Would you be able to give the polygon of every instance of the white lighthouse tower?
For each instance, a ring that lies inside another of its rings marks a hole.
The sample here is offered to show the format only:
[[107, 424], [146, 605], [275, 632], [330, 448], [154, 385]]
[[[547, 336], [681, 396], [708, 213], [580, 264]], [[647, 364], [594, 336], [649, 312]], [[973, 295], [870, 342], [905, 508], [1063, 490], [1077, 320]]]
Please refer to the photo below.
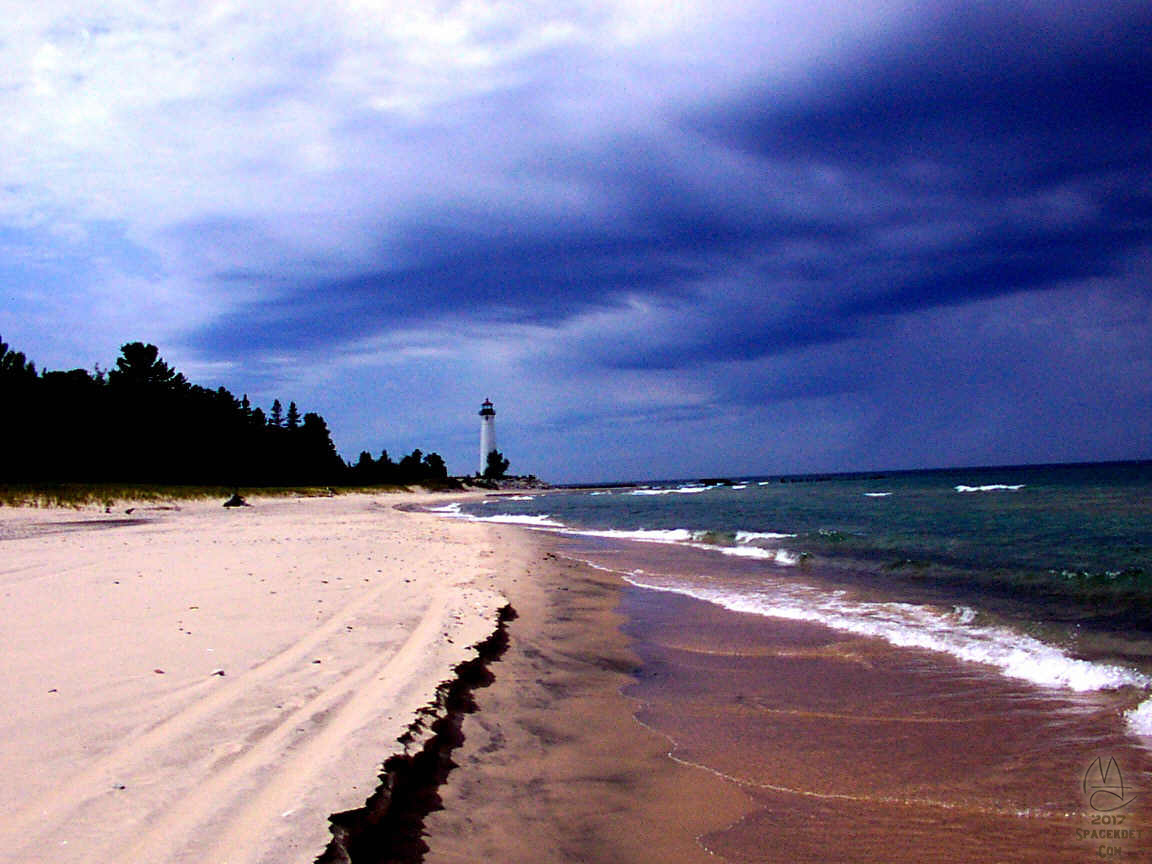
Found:
[[480, 440], [480, 474], [484, 474], [487, 467], [488, 454], [496, 449], [495, 427], [494, 423], [495, 413], [493, 405], [487, 398], [483, 403], [479, 413], [481, 419]]

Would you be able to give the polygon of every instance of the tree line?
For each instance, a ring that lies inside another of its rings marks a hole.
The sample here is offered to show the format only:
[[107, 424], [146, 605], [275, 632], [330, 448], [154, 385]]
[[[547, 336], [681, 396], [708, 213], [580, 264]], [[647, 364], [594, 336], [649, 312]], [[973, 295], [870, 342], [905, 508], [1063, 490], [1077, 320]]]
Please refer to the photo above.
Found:
[[119, 483], [248, 486], [413, 484], [447, 479], [447, 470], [439, 454], [416, 451], [394, 463], [384, 452], [378, 461], [365, 453], [351, 466], [338, 455], [325, 420], [315, 412], [300, 413], [295, 402], [274, 401], [267, 412], [221, 387], [214, 390], [191, 383], [161, 358], [157, 346], [134, 341], [125, 345], [111, 370], [36, 371], [35, 364], [0, 341], [0, 483]]

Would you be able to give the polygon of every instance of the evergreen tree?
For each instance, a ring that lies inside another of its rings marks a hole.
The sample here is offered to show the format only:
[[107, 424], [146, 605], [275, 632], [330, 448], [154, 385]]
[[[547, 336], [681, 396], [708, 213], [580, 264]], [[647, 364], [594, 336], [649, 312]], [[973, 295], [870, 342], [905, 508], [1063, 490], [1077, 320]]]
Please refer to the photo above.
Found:
[[184, 470], [174, 455], [190, 446], [186, 438], [185, 414], [190, 388], [185, 378], [161, 359], [156, 345], [133, 342], [123, 345], [115, 366], [108, 374], [109, 422], [119, 429], [119, 434], [110, 440], [109, 469], [120, 479], [133, 482], [172, 482], [174, 474]]
[[423, 455], [421, 449], [415, 449], [412, 453], [401, 458], [397, 466], [397, 480], [401, 483], [408, 483], [417, 482], [421, 479], [422, 473], [421, 471]]
[[374, 477], [374, 482], [380, 484], [390, 484], [398, 482], [398, 470], [397, 466], [390, 457], [387, 450], [383, 449], [380, 456], [376, 461]]
[[441, 456], [435, 452], [431, 452], [424, 457], [424, 473], [426, 479], [441, 480], [446, 479], [448, 475], [446, 466]]
[[352, 474], [354, 482], [364, 485], [372, 485], [375, 481], [376, 464], [374, 462], [370, 453], [366, 450], [360, 452], [358, 460], [352, 467]]
[[8, 383], [19, 381], [28, 382], [36, 377], [35, 365], [27, 361], [23, 353], [10, 350], [8, 344], [3, 342], [0, 335], [0, 381]]
[[[96, 455], [106, 452], [116, 444], [108, 439], [107, 399], [103, 384], [95, 379], [84, 368], [67, 371], [45, 371], [35, 385], [36, 417], [25, 419], [26, 428], [35, 429], [35, 440], [29, 441], [27, 455], [38, 468], [37, 474], [46, 479], [61, 481], [98, 481], [106, 468], [104, 460]], [[77, 435], [78, 425], [82, 423], [84, 435]]]
[[309, 411], [303, 417], [302, 425], [298, 431], [297, 455], [299, 468], [303, 481], [314, 484], [338, 483], [347, 470], [345, 463], [339, 456], [331, 439], [329, 430], [321, 415]]
[[180, 390], [186, 386], [187, 382], [183, 375], [175, 371], [159, 357], [159, 349], [153, 345], [134, 342], [123, 345], [121, 349], [122, 355], [116, 362], [116, 368], [109, 372], [108, 377], [110, 385], [169, 390]]
[[499, 479], [504, 477], [510, 464], [509, 460], [505, 458], [498, 450], [493, 450], [488, 453], [487, 458], [486, 467], [482, 477], [489, 479]]
[[274, 400], [269, 418], [244, 395], [240, 400], [224, 387], [211, 389], [192, 384], [162, 359], [156, 346], [139, 342], [124, 344], [113, 368], [105, 374], [98, 365], [92, 374], [82, 369], [38, 374], [34, 364], [0, 340], [0, 482], [131, 482], [242, 486], [270, 484], [335, 485], [354, 481], [362, 484], [413, 483], [446, 478], [448, 472], [440, 455], [416, 450], [396, 464], [385, 449], [375, 461], [366, 450], [354, 466], [347, 465], [337, 453], [325, 420], [316, 413], [301, 414], [294, 401], [284, 413], [279, 399]]

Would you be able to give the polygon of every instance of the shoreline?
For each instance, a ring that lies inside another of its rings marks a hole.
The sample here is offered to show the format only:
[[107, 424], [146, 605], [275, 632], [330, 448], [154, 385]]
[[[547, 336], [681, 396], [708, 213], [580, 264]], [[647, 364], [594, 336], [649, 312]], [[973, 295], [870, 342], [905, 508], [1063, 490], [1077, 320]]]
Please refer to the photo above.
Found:
[[453, 754], [454, 767], [438, 791], [443, 806], [425, 819], [426, 864], [465, 864], [485, 860], [527, 864], [560, 864], [573, 861], [640, 864], [702, 864], [718, 860], [700, 842], [704, 835], [731, 826], [753, 808], [744, 791], [703, 770], [670, 759], [671, 739], [638, 720], [639, 701], [625, 694], [641, 664], [622, 628], [626, 622], [620, 603], [627, 583], [568, 555], [566, 542], [501, 524], [500, 537], [528, 536], [536, 550], [528, 578], [512, 576], [500, 584], [518, 614], [509, 624], [509, 647], [492, 669], [493, 682], [475, 694], [477, 711], [465, 715], [461, 728], [463, 743]]
[[[781, 861], [858, 861], [1077, 862], [1098, 856], [1092, 840], [1113, 823], [1125, 829], [1112, 835], [1111, 857], [1132, 858], [1145, 854], [1152, 811], [1144, 793], [1152, 776], [1152, 754], [1128, 732], [1112, 694], [1065, 692], [1007, 678], [994, 670], [922, 649], [896, 647], [876, 638], [837, 631], [819, 623], [776, 619], [731, 609], [676, 592], [632, 586], [624, 592], [629, 634], [650, 673], [639, 677], [627, 692], [642, 702], [639, 720], [666, 734], [675, 745], [670, 757], [718, 774], [748, 792], [756, 806], [738, 822], [703, 838], [704, 845], [730, 864], [763, 862], [762, 849], [773, 848]], [[1090, 796], [1102, 782], [1111, 790], [1142, 790], [1112, 813], [1101, 810], [1120, 801]], [[1117, 768], [1106, 781], [1093, 777], [1091, 767], [1113, 761]]]
[[[512, 630], [513, 646], [491, 689], [478, 694], [479, 712], [466, 718], [459, 766], [443, 787], [444, 810], [429, 818], [429, 863], [460, 864], [474, 860], [615, 862], [778, 861], [1079, 861], [1096, 855], [1099, 838], [1110, 839], [1113, 856], [1144, 855], [1152, 804], [1145, 793], [1152, 778], [1152, 754], [1126, 730], [1114, 693], [1072, 693], [1007, 678], [991, 668], [806, 621], [789, 621], [732, 610], [681, 594], [628, 584], [617, 571], [636, 564], [626, 547], [589, 548], [574, 540], [531, 531], [557, 568], [532, 582], [540, 603], [535, 628]], [[1121, 770], [1126, 791], [1137, 791], [1118, 816], [1099, 809], [1102, 794], [1115, 793]], [[1115, 759], [1118, 772], [1092, 781], [1092, 767]]]
[[496, 628], [498, 611], [508, 603], [494, 584], [494, 572], [514, 566], [518, 543], [481, 527], [392, 510], [394, 503], [419, 500], [408, 494], [298, 499], [251, 499], [252, 507], [225, 510], [218, 503], [180, 502], [175, 510], [140, 506], [129, 516], [72, 510], [0, 510], [0, 618], [3, 655], [0, 766], [7, 781], [1, 799], [0, 861], [149, 861], [313, 862], [330, 842], [329, 815], [361, 807], [375, 789], [382, 761], [399, 752], [407, 728], [455, 671]]
[[[1004, 680], [976, 667], [806, 622], [778, 621], [631, 584], [617, 570], [631, 566], [630, 548], [580, 542], [512, 525], [449, 519], [411, 507], [462, 497], [402, 494], [312, 499], [253, 499], [253, 507], [228, 512], [215, 503], [119, 514], [0, 510], [3, 675], [0, 765], [7, 779], [0, 861], [226, 861], [230, 864], [373, 861], [678, 864], [762, 862], [766, 850], [784, 860], [956, 860], [1073, 860], [1090, 853], [1079, 787], [1090, 755], [1115, 756], [1141, 793], [1152, 780], [1152, 757], [1118, 734], [1108, 699], [1060, 694]], [[1141, 841], [1121, 844], [1125, 854], [1141, 848], [1152, 813], [1143, 799], [1127, 814]], [[379, 829], [380, 802], [416, 804]], [[391, 832], [404, 823], [399, 854], [388, 856], [377, 831]], [[1015, 842], [1010, 850], [979, 839], [990, 830]], [[422, 760], [426, 774], [408, 789], [403, 776]], [[1055, 848], [1031, 844], [1037, 829]]]

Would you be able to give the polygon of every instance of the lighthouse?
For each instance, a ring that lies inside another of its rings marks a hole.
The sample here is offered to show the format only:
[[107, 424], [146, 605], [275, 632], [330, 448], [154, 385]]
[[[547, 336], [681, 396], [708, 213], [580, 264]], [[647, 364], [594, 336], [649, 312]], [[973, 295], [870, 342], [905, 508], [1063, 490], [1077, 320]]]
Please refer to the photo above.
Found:
[[488, 454], [496, 449], [496, 443], [494, 422], [495, 414], [494, 407], [490, 400], [486, 399], [483, 403], [479, 413], [481, 419], [480, 438], [480, 466], [479, 473], [483, 475], [487, 467]]

